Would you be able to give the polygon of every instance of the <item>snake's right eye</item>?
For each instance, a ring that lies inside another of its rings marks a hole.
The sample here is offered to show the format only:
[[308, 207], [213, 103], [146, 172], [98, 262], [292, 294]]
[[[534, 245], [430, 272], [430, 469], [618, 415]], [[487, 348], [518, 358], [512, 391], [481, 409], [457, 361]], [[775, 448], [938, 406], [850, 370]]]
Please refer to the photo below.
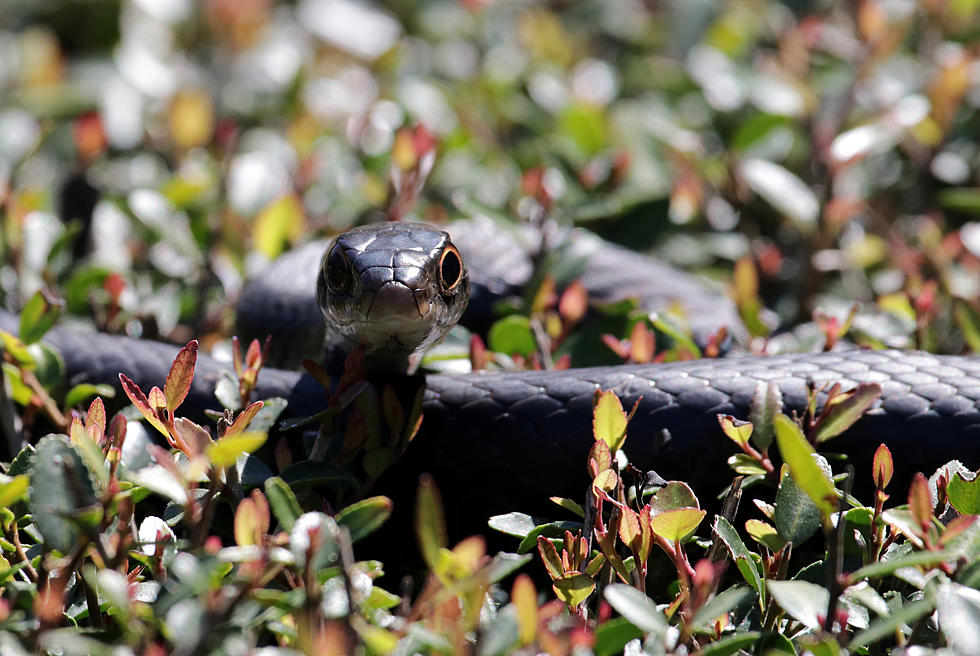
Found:
[[324, 264], [324, 277], [330, 292], [336, 294], [344, 294], [350, 292], [352, 288], [352, 283], [351, 264], [343, 248], [338, 244], [333, 247], [327, 257]]

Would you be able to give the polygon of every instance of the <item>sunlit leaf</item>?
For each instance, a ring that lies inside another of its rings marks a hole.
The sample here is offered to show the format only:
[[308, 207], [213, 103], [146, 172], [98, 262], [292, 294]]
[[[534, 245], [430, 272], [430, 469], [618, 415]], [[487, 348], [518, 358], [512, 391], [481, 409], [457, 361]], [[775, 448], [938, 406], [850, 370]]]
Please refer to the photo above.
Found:
[[267, 434], [262, 432], [246, 432], [222, 437], [217, 441], [207, 446], [207, 456], [211, 463], [220, 467], [229, 467], [234, 465], [238, 457], [245, 453], [252, 453], [264, 444], [267, 438]]
[[593, 411], [593, 433], [596, 439], [604, 441], [608, 446], [610, 451], [614, 452], [620, 449], [626, 438], [627, 416], [617, 395], [611, 391], [605, 391], [599, 397]]
[[789, 465], [791, 473], [799, 487], [804, 490], [817, 505], [825, 521], [828, 521], [829, 516], [836, 508], [837, 500], [832, 483], [817, 464], [812, 455], [814, 449], [806, 440], [798, 425], [785, 415], [779, 414], [774, 421], [777, 442], [784, 461]]
[[705, 516], [706, 511], [693, 508], [682, 508], [660, 512], [651, 518], [651, 527], [656, 534], [672, 542], [678, 542], [694, 531]]

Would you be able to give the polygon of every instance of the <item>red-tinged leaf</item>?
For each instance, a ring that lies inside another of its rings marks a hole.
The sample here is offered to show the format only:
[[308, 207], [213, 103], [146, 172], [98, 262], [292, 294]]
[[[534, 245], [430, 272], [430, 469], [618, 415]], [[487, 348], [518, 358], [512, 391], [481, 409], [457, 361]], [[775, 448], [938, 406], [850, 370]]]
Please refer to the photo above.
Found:
[[640, 363], [649, 363], [654, 359], [656, 345], [654, 332], [648, 328], [644, 321], [639, 321], [634, 324], [631, 332], [630, 341], [630, 358], [633, 362]]
[[607, 469], [600, 472], [593, 481], [593, 486], [598, 489], [608, 493], [615, 489], [619, 481], [617, 474], [611, 469]]
[[158, 418], [156, 413], [152, 408], [148, 399], [136, 383], [120, 372], [119, 379], [122, 387], [127, 396], [148, 422], [169, 439], [171, 439], [169, 432], [163, 422]]
[[210, 435], [207, 430], [189, 419], [179, 417], [174, 422], [174, 431], [178, 440], [178, 447], [186, 454], [191, 457], [198, 456], [204, 453], [213, 442]]
[[652, 507], [647, 503], [641, 511], [639, 515], [639, 524], [640, 530], [639, 543], [636, 550], [639, 560], [638, 564], [641, 568], [641, 571], [645, 571], [647, 561], [650, 555], [654, 542], [654, 534], [651, 521], [652, 517]]
[[521, 573], [516, 576], [512, 587], [511, 600], [515, 607], [517, 616], [519, 641], [521, 645], [528, 645], [534, 641], [538, 624], [538, 613], [537, 594], [531, 578], [526, 574]]
[[636, 551], [636, 545], [634, 542], [640, 535], [640, 524], [639, 515], [630, 508], [625, 506], [621, 508], [621, 518], [619, 528], [619, 536], [621, 541], [632, 550]]
[[156, 444], [151, 444], [146, 447], [154, 461], [166, 470], [178, 481], [184, 481], [184, 474], [177, 466], [174, 457], [171, 452]]
[[819, 444], [841, 434], [853, 425], [871, 406], [881, 396], [882, 388], [878, 383], [862, 383], [851, 392], [825, 409], [813, 431], [814, 443]]
[[226, 436], [236, 435], [244, 431], [248, 425], [258, 412], [264, 405], [264, 401], [257, 401], [252, 403], [236, 416], [233, 422], [226, 430], [224, 434]]
[[159, 387], [153, 386], [147, 396], [149, 405], [151, 410], [155, 411], [158, 417], [162, 419], [166, 417], [167, 403], [165, 394]]
[[556, 299], [556, 290], [554, 275], [546, 274], [542, 280], [532, 299], [530, 310], [530, 315], [538, 315], [548, 308], [553, 307]]
[[929, 486], [926, 478], [921, 472], [917, 472], [914, 477], [909, 489], [908, 504], [913, 518], [922, 531], [928, 530], [932, 520], [932, 507], [929, 495]]
[[725, 435], [740, 447], [745, 447], [748, 443], [753, 431], [753, 424], [750, 422], [739, 420], [730, 415], [726, 415], [718, 414], [717, 418]]
[[488, 361], [487, 354], [487, 350], [484, 342], [480, 336], [476, 334], [472, 334], [470, 338], [469, 349], [469, 355], [472, 371], [479, 371], [485, 369]]
[[883, 442], [877, 449], [874, 455], [873, 464], [873, 478], [875, 485], [878, 490], [884, 490], [887, 486], [892, 478], [894, 471], [894, 464], [891, 452]]
[[561, 296], [558, 307], [559, 315], [570, 325], [575, 325], [583, 319], [588, 309], [588, 296], [586, 288], [580, 279], [575, 279], [564, 291]]
[[954, 519], [947, 525], [940, 539], [940, 542], [943, 546], [948, 544], [967, 530], [975, 523], [978, 517], [977, 515], [971, 515], [967, 516], [961, 516]]
[[605, 441], [609, 448], [610, 452], [614, 452], [621, 448], [626, 438], [627, 416], [617, 395], [612, 390], [601, 393], [594, 408], [593, 425], [593, 432], [595, 439]]
[[539, 535], [537, 539], [538, 550], [544, 565], [550, 577], [554, 580], [558, 579], [564, 572], [562, 562], [552, 542], [546, 537]]
[[629, 357], [629, 349], [624, 343], [613, 335], [609, 334], [603, 334], [600, 339], [603, 343], [619, 357], [626, 361]]
[[588, 471], [591, 477], [595, 478], [600, 472], [611, 468], [612, 464], [612, 456], [608, 446], [603, 440], [597, 440], [590, 449]]
[[606, 562], [605, 556], [603, 554], [599, 553], [589, 562], [584, 572], [589, 576], [593, 577], [597, 576], [602, 567]]
[[85, 425], [88, 430], [93, 427], [97, 428], [98, 439], [105, 431], [107, 425], [105, 408], [101, 397], [96, 396], [91, 402], [87, 413]]
[[74, 416], [72, 419], [69, 430], [69, 435], [71, 443], [77, 445], [82, 440], [86, 440], [91, 439], [89, 435], [82, 425], [82, 421], [78, 416]]
[[255, 369], [260, 367], [262, 363], [262, 346], [257, 339], [253, 339], [249, 345], [245, 357], [245, 366], [251, 369]]
[[552, 370], [561, 371], [567, 370], [571, 368], [571, 355], [567, 353], [562, 355], [553, 362]]
[[325, 368], [319, 363], [309, 359], [303, 359], [302, 364], [303, 368], [309, 373], [311, 377], [319, 383], [325, 390], [329, 390], [331, 388], [331, 384], [329, 375]]
[[240, 342], [237, 335], [232, 337], [232, 345], [233, 365], [237, 378], [241, 378], [243, 370], [243, 363]]
[[166, 378], [164, 391], [167, 409], [173, 414], [186, 397], [190, 389], [193, 380], [198, 351], [198, 340], [190, 340], [178, 353]]
[[624, 562], [617, 552], [615, 546], [614, 536], [612, 534], [602, 533], [597, 529], [593, 529], [594, 535], [601, 552], [609, 563], [622, 582], [627, 584], [631, 583], [630, 578], [630, 574]]
[[127, 429], [127, 420], [121, 413], [114, 416], [109, 425], [108, 436], [110, 444], [117, 449], [122, 449], [125, 440]]
[[239, 502], [234, 515], [234, 522], [233, 524], [235, 540], [239, 546], [244, 546], [257, 545], [261, 544], [263, 534], [259, 528], [260, 521], [258, 510], [254, 501], [250, 498], [246, 498]]

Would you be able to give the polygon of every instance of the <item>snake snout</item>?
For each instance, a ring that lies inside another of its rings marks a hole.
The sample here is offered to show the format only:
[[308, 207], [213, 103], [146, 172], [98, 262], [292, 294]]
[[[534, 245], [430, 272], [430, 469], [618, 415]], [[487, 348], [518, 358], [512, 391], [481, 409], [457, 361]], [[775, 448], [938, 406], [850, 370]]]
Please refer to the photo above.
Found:
[[374, 295], [367, 316], [370, 320], [377, 321], [403, 320], [407, 322], [415, 322], [424, 314], [421, 310], [420, 306], [413, 291], [398, 281], [389, 281], [380, 287]]

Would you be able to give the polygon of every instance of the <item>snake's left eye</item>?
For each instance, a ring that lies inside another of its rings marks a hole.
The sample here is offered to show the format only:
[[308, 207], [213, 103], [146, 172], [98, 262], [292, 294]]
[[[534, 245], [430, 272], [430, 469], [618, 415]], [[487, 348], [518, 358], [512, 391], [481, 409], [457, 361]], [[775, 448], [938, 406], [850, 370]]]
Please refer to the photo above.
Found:
[[331, 249], [324, 262], [323, 276], [330, 292], [334, 294], [344, 294], [350, 292], [353, 285], [351, 271], [351, 265], [343, 247], [338, 244]]
[[450, 292], [459, 284], [463, 276], [463, 268], [461, 256], [454, 246], [450, 245], [445, 248], [441, 257], [439, 267], [440, 285], [443, 292]]

